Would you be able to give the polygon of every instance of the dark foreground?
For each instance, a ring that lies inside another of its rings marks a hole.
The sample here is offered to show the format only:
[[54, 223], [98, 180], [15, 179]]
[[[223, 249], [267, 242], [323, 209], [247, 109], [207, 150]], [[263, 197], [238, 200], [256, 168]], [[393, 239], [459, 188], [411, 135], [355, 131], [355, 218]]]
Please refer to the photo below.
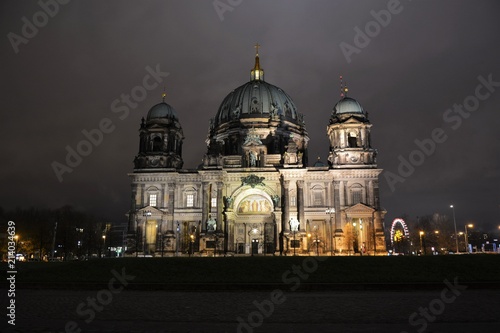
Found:
[[[442, 284], [447, 291], [442, 295], [442, 290], [428, 291], [407, 291], [395, 292], [365, 291], [305, 292], [284, 290], [283, 294], [267, 292], [179, 292], [157, 291], [124, 291], [117, 293], [109, 300], [97, 291], [51, 290], [20, 290], [17, 295], [17, 314], [15, 332], [80, 332], [124, 332], [327, 332], [468, 332], [498, 332], [500, 325], [500, 291], [459, 289], [453, 290]], [[89, 304], [87, 300], [98, 297], [107, 303], [95, 311]], [[413, 326], [409, 321], [413, 317]], [[5, 332], [10, 330], [0, 329]]]
[[185, 257], [173, 258], [134, 258], [104, 259], [78, 262], [42, 263], [18, 263], [17, 287], [22, 288], [63, 288], [70, 289], [101, 288], [106, 286], [114, 271], [134, 276], [127, 286], [127, 290], [148, 290], [152, 289], [173, 291], [186, 290], [244, 290], [266, 289], [278, 287], [285, 288], [299, 284], [301, 289], [313, 290], [326, 285], [338, 285], [341, 290], [351, 285], [358, 286], [379, 285], [386, 290], [393, 287], [397, 289], [416, 289], [412, 286], [429, 285], [439, 288], [444, 280], [457, 278], [470, 285], [475, 284], [479, 287], [493, 288], [500, 281], [500, 255], [451, 255], [447, 256], [401, 257], [339, 257], [269, 257], [189, 258]]
[[15, 327], [7, 325], [7, 289], [1, 289], [0, 306], [3, 310], [0, 332], [243, 332], [247, 333], [256, 332], [420, 332], [498, 332], [500, 327], [500, 255], [465, 255], [460, 256], [398, 257], [338, 257], [328, 258], [298, 257], [213, 258], [132, 258], [60, 263], [31, 263], [19, 264], [15, 288]]

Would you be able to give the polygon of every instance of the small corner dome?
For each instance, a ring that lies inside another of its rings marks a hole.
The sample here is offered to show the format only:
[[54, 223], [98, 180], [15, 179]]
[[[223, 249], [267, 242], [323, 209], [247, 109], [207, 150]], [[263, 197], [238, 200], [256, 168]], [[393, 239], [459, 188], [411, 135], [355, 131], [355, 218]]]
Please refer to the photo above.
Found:
[[162, 119], [169, 119], [178, 120], [177, 114], [173, 107], [168, 104], [164, 102], [161, 102], [161, 103], [154, 105], [149, 111], [147, 116], [147, 120]]
[[362, 107], [357, 100], [354, 99], [349, 97], [344, 97], [334, 106], [333, 111], [334, 114], [365, 114], [365, 113]]

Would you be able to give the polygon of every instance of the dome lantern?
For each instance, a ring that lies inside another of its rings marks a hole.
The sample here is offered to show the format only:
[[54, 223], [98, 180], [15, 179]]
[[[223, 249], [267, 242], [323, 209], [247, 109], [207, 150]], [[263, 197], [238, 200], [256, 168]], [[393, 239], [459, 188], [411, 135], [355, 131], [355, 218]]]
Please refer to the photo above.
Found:
[[260, 63], [259, 61], [258, 48], [261, 46], [257, 43], [255, 46], [256, 49], [255, 62], [254, 68], [251, 71], [251, 81], [264, 81], [264, 73], [263, 69], [260, 68]]

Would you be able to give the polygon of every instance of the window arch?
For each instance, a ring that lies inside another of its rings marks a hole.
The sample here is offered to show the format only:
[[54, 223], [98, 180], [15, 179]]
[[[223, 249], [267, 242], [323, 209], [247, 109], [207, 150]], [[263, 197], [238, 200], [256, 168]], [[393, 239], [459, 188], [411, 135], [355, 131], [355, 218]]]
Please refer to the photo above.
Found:
[[325, 190], [324, 186], [316, 185], [311, 188], [311, 200], [312, 206], [324, 206], [325, 204]]
[[153, 138], [153, 151], [161, 151], [163, 143], [161, 137], [157, 136]]

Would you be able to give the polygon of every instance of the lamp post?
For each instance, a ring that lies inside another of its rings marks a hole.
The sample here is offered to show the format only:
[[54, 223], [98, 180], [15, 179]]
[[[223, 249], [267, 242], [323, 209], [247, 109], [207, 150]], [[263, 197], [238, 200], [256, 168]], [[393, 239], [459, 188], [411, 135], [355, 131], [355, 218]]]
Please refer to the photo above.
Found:
[[180, 230], [180, 226], [179, 222], [177, 222], [176, 235], [176, 257], [180, 256], [179, 255], [178, 250], [179, 250], [179, 246]]
[[75, 230], [77, 233], [77, 254], [79, 258], [81, 255], [82, 240], [82, 236], [84, 229], [82, 228], [75, 228]]
[[311, 238], [311, 233], [309, 233], [307, 234], [308, 240], [308, 253], [310, 257]]
[[[353, 255], [355, 255], [358, 251], [362, 256], [362, 248], [360, 251], [360, 241], [359, 237], [361, 232], [362, 232], [362, 221], [363, 220], [359, 219], [359, 227], [357, 222], [352, 222], [352, 245]], [[359, 233], [358, 230], [358, 226], [359, 228]]]
[[439, 242], [439, 230], [435, 230], [434, 233], [436, 237], [436, 245], [438, 252], [437, 250], [438, 254], [440, 249]]
[[315, 238], [314, 241], [316, 244], [316, 256], [319, 256], [319, 244], [320, 240], [318, 236], [318, 227], [316, 224], [313, 229], [314, 231]]
[[103, 255], [105, 258], [106, 254], [106, 235], [104, 235], [102, 236], [103, 242]]
[[163, 241], [164, 243], [164, 238], [162, 230], [162, 226], [163, 222], [162, 220], [160, 223], [159, 233], [160, 237], [160, 245], [161, 257], [165, 256], [164, 255], [164, 246]]
[[135, 253], [136, 258], [138, 257], [138, 253], [139, 239], [139, 222], [136, 214], [136, 220], [135, 237]]
[[299, 226], [299, 222], [296, 218], [292, 218], [290, 221], [290, 226], [291, 230], [293, 233], [293, 254], [295, 257], [296, 253], [296, 241], [295, 237], [296, 233], [298, 230]]
[[14, 257], [17, 259], [18, 246], [19, 242], [19, 236], [17, 235], [14, 236], [15, 242], [15, 250]]
[[424, 234], [424, 231], [420, 231], [419, 233], [420, 237], [420, 249], [421, 255], [422, 255], [424, 251], [423, 250], [423, 245], [422, 238]]
[[190, 236], [190, 251], [189, 255], [191, 258], [192, 253], [193, 255], [194, 240], [194, 236], [192, 233]]
[[372, 213], [371, 224], [372, 222], [373, 232], [373, 254], [375, 257], [376, 253], [376, 232], [374, 216], [375, 214], [375, 209]]
[[456, 251], [458, 255], [459, 252], [458, 241], [458, 237], [456, 223], [455, 212], [454, 205], [450, 205], [450, 208], [452, 208], [453, 214], [454, 227], [455, 233], [456, 247]]
[[333, 239], [332, 220], [332, 214], [335, 213], [335, 208], [327, 208], [325, 211], [326, 214], [329, 214], [330, 221], [330, 229], [329, 227], [330, 233], [329, 237], [330, 241], [330, 247], [331, 255], [334, 255], [334, 251], [335, 251], [333, 243], [334, 243]]
[[[148, 221], [148, 217], [152, 215], [150, 210], [147, 211], [143, 211], [143, 216], [146, 218], [144, 223], [143, 234], [143, 257], [145, 256], [146, 252], [146, 229]], [[148, 251], [149, 253], [149, 248]]]
[[468, 235], [467, 231], [468, 232], [467, 228], [473, 228], [473, 224], [466, 224], [465, 227], [465, 251], [468, 252], [469, 252], [468, 241]]

